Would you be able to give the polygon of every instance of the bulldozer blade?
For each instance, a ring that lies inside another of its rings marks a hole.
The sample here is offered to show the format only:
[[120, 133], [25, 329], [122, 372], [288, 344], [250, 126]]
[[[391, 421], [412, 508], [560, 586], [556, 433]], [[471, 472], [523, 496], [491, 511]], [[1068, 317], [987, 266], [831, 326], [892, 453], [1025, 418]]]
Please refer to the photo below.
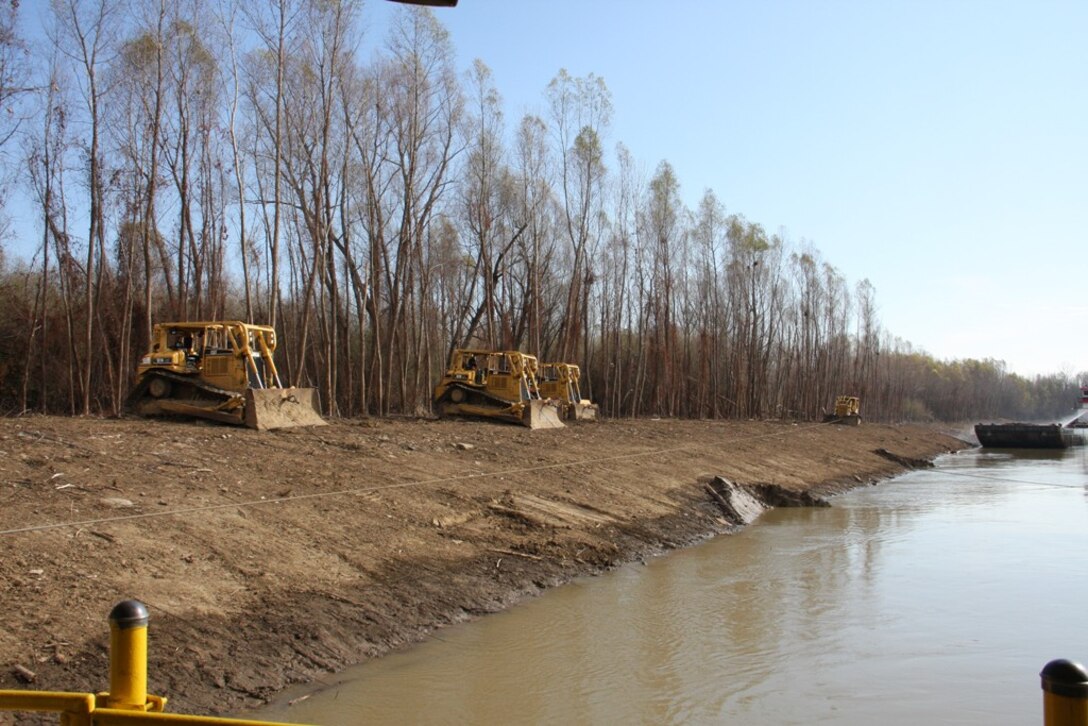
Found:
[[245, 390], [245, 425], [250, 428], [260, 430], [267, 430], [306, 426], [319, 426], [327, 424], [317, 411], [315, 405], [315, 388], [284, 388], [256, 389], [250, 388]]
[[523, 411], [522, 424], [534, 430], [541, 429], [561, 428], [565, 427], [561, 419], [557, 404], [551, 400], [532, 400], [527, 403]]
[[573, 404], [574, 419], [578, 421], [596, 421], [598, 417], [598, 405], [585, 402], [580, 402]]

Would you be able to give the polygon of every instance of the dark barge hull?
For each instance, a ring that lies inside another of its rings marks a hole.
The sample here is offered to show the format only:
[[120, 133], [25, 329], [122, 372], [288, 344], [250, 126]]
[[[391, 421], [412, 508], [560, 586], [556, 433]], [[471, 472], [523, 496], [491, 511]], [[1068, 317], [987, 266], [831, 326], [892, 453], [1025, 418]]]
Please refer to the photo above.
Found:
[[975, 433], [982, 447], [997, 448], [1031, 448], [1054, 449], [1066, 448], [1075, 444], [1075, 434], [1058, 424], [1029, 424], [1025, 423], [985, 424], [975, 425]]

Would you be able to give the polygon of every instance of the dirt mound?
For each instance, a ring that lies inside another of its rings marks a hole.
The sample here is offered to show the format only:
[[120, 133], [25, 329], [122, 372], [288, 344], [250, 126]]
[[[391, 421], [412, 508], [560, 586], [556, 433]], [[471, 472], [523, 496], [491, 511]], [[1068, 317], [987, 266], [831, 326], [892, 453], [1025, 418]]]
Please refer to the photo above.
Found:
[[[0, 422], [0, 606], [7, 622], [0, 634], [0, 688], [97, 691], [108, 686], [107, 615], [115, 602], [133, 597], [147, 604], [151, 613], [149, 691], [169, 697], [171, 713], [225, 713], [254, 707], [279, 690], [415, 641], [437, 627], [503, 608], [546, 587], [723, 532], [755, 517], [762, 505], [818, 504], [820, 496], [899, 473], [905, 465], [966, 444], [932, 430], [867, 424], [857, 428], [780, 422], [613, 421], [540, 431], [487, 422], [408, 420], [338, 422], [325, 427], [261, 432], [206, 423], [30, 417]], [[716, 475], [752, 498], [735, 518], [725, 515]]]

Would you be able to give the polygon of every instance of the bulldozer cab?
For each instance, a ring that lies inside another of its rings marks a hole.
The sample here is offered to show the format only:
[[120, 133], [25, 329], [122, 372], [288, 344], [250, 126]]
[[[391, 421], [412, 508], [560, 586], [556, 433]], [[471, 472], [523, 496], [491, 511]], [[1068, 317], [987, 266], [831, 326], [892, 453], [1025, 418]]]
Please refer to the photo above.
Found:
[[481, 387], [509, 401], [526, 401], [539, 397], [532, 362], [536, 360], [531, 356], [514, 351], [495, 352], [478, 350], [455, 350], [451, 358], [450, 366], [445, 377], [453, 381], [463, 381], [469, 385]]
[[535, 357], [518, 351], [492, 351], [476, 349], [455, 349], [451, 354], [447, 370], [434, 391], [434, 403], [437, 414], [444, 417], [452, 415], [492, 418], [521, 424], [534, 428], [554, 428], [562, 426], [556, 406], [542, 399], [536, 377], [537, 362]]
[[262, 429], [325, 424], [315, 409], [314, 389], [284, 388], [273, 360], [277, 343], [274, 328], [235, 321], [161, 323], [154, 326], [150, 349], [137, 366], [137, 381], [129, 397], [129, 408], [142, 415], [176, 415], [203, 418]]
[[198, 374], [209, 383], [226, 390], [241, 391], [248, 387], [259, 388], [282, 387], [273, 359], [276, 343], [274, 330], [267, 326], [250, 325], [238, 322], [160, 323], [154, 326], [151, 350], [139, 363], [138, 374], [154, 369], [162, 369], [185, 375]]

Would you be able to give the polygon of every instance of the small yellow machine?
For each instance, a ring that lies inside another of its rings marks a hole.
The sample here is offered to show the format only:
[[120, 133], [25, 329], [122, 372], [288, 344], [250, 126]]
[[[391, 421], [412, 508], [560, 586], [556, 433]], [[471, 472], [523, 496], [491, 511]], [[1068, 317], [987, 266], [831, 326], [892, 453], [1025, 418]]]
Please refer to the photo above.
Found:
[[150, 348], [138, 365], [136, 382], [127, 400], [128, 408], [143, 416], [171, 415], [203, 418], [262, 430], [326, 424], [315, 408], [315, 389], [283, 387], [273, 360], [276, 338], [274, 328], [235, 321], [159, 323], [154, 326]]
[[521, 424], [533, 429], [563, 427], [557, 402], [542, 398], [535, 375], [537, 364], [536, 357], [515, 351], [495, 351], [464, 349], [457, 349], [452, 352], [447, 370], [434, 392], [434, 407], [439, 416], [463, 416], [491, 418]]
[[849, 396], [838, 396], [836, 399], [834, 413], [824, 415], [824, 422], [831, 422], [846, 425], [856, 426], [861, 424], [860, 407], [860, 401], [859, 397]]
[[580, 368], [576, 364], [562, 363], [541, 363], [537, 376], [542, 397], [558, 399], [565, 419], [573, 420], [596, 421], [598, 414], [598, 406], [583, 398], [580, 391]]

